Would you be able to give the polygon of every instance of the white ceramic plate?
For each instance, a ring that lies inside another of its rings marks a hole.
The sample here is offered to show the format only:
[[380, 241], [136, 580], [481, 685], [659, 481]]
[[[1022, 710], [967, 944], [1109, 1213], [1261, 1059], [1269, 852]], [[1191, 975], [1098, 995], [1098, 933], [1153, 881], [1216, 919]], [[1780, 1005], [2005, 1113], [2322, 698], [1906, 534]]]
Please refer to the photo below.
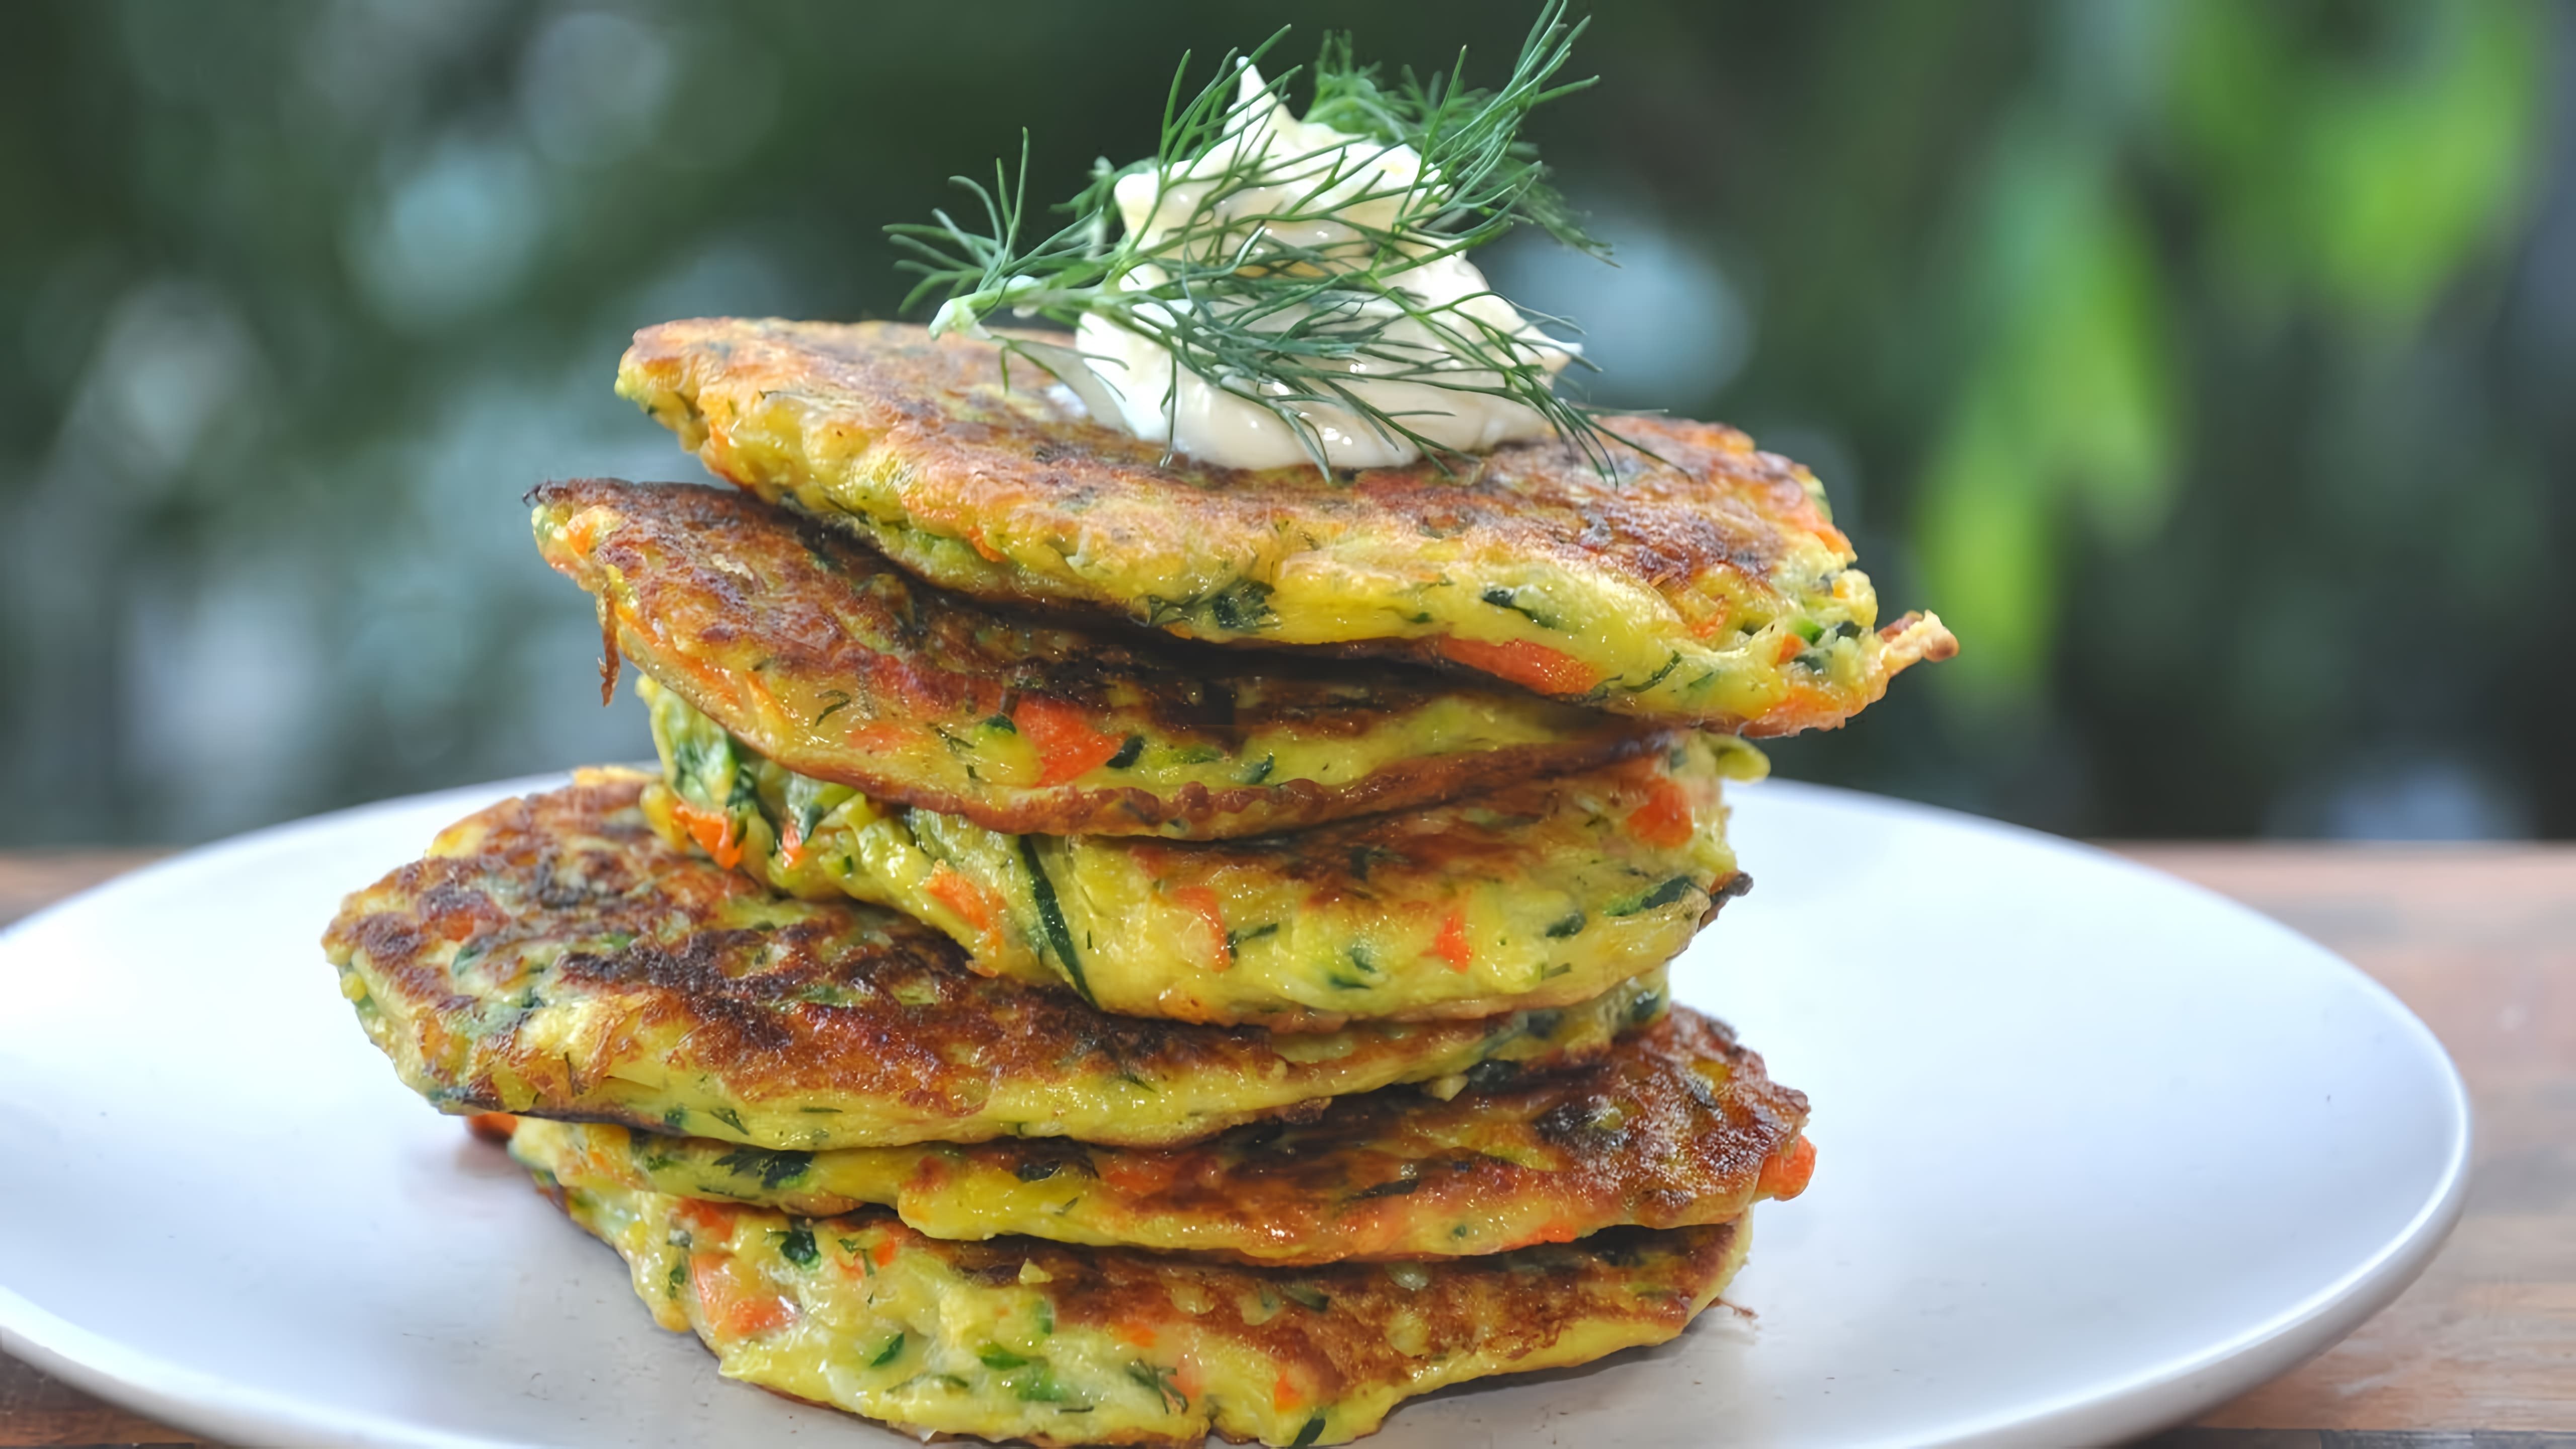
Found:
[[[2314, 944], [2231, 903], [2101, 853], [1952, 814], [1778, 782], [1739, 791], [1734, 836], [1760, 882], [1677, 967], [1676, 996], [1734, 1020], [1780, 1078], [1811, 1093], [1821, 1166], [1805, 1197], [1758, 1210], [1752, 1262], [1728, 1296], [1752, 1316], [1713, 1311], [1678, 1342], [1577, 1370], [1446, 1392], [1396, 1411], [1377, 1445], [2057, 1445], [2118, 1440], [2178, 1420], [2269, 1378], [2348, 1331], [2413, 1279], [2457, 1217], [2470, 1129], [2460, 1080], [2430, 1033], [2382, 989]], [[222, 1440], [280, 1446], [897, 1444], [884, 1430], [722, 1381], [694, 1340], [652, 1327], [615, 1256], [556, 1215], [502, 1159], [406, 1093], [356, 1027], [314, 943], [341, 895], [415, 854], [439, 826], [502, 792], [501, 786], [398, 801], [263, 832], [183, 856], [65, 904], [0, 936], [0, 1347], [108, 1397]]]

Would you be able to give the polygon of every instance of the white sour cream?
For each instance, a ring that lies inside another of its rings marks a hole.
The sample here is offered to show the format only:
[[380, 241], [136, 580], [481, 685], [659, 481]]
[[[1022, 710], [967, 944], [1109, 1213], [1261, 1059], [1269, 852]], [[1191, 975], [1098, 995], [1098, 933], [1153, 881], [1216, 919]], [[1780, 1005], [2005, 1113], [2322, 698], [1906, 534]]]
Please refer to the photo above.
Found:
[[[1234, 247], [1259, 225], [1280, 242], [1350, 255], [1350, 266], [1364, 265], [1369, 245], [1353, 224], [1384, 229], [1399, 215], [1402, 198], [1380, 194], [1420, 182], [1424, 165], [1417, 152], [1294, 118], [1247, 64], [1226, 141], [1198, 162], [1166, 172], [1132, 174], [1117, 183], [1115, 198], [1128, 232], [1149, 248], [1197, 218], [1214, 246]], [[1176, 364], [1162, 346], [1096, 316], [1084, 317], [1074, 345], [1101, 387], [1078, 387], [1092, 410], [1143, 438], [1163, 442], [1204, 462], [1239, 468], [1303, 467], [1312, 461], [1293, 428], [1268, 407], [1228, 392]], [[1455, 370], [1458, 388], [1497, 386], [1499, 374], [1466, 366], [1434, 330], [1383, 301], [1372, 304], [1394, 318], [1380, 344], [1405, 355], [1404, 365], [1362, 360], [1332, 365], [1352, 379], [1352, 392], [1443, 448], [1474, 452], [1548, 432], [1549, 424], [1536, 410], [1507, 398], [1367, 375], [1430, 365]], [[1394, 272], [1391, 283], [1430, 309], [1449, 309], [1448, 325], [1472, 333], [1485, 329], [1554, 375], [1575, 351], [1529, 326], [1463, 257], [1446, 255]], [[1298, 403], [1292, 409], [1315, 433], [1332, 467], [1401, 466], [1421, 456], [1420, 447], [1337, 404]], [[1289, 230], [1257, 222], [1227, 223], [1291, 208], [1320, 217]], [[1215, 176], [1246, 169], [1259, 179], [1210, 202]], [[1151, 266], [1136, 269], [1135, 286], [1157, 286], [1166, 275]], [[1264, 324], [1284, 328], [1297, 319], [1285, 312]]]

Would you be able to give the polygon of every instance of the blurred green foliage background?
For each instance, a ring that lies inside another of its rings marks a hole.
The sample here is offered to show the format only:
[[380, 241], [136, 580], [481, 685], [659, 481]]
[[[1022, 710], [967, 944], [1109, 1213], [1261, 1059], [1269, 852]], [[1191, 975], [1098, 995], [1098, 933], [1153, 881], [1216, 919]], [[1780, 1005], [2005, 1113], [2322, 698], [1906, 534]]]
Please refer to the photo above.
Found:
[[[2509, 0], [1926, 0], [1853, 5], [1602, 4], [1577, 60], [1603, 83], [1538, 115], [1536, 139], [1621, 257], [1617, 271], [1518, 239], [1485, 256], [1503, 291], [1586, 326], [1598, 401], [1724, 418], [1818, 469], [1890, 607], [1937, 607], [1966, 643], [1848, 731], [1783, 743], [1781, 769], [2089, 834], [2459, 836], [2575, 833], [2576, 405], [2576, 118], [2567, 96], [2576, 11]], [[0, 380], [16, 411], [0, 456], [0, 844], [192, 839], [367, 798], [647, 751], [638, 707], [598, 708], [591, 614], [527, 544], [520, 493], [550, 475], [696, 476], [696, 466], [608, 390], [616, 355], [637, 325], [697, 313], [888, 316], [903, 291], [879, 228], [953, 202], [944, 182], [1035, 135], [1035, 177], [1070, 195], [1095, 157], [1145, 154], [1178, 52], [1212, 57], [1291, 21], [1290, 56], [1347, 27], [1365, 58], [1440, 67], [1465, 43], [1473, 79], [1504, 66], [1529, 15], [1489, 4], [512, 4], [494, 0], [338, 0], [252, 5], [60, 2], [15, 6], [0, 70]]]

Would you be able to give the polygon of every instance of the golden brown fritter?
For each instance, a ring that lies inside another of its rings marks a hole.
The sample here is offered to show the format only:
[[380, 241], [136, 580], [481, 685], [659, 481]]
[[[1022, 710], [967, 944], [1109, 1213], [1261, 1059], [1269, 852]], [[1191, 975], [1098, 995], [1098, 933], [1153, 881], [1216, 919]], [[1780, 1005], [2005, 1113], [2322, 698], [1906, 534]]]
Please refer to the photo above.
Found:
[[619, 1188], [752, 1204], [812, 1217], [886, 1206], [931, 1238], [972, 1241], [1013, 1233], [1070, 1243], [1183, 1251], [1272, 1265], [1478, 1255], [1579, 1238], [1615, 1226], [1669, 1228], [1733, 1220], [1760, 1198], [1802, 1191], [1814, 1154], [1800, 1133], [1808, 1111], [1804, 1095], [1774, 1083], [1722, 1023], [1679, 1007], [1665, 1021], [1622, 1040], [1602, 1059], [1557, 1073], [1523, 1074], [1507, 1066], [1470, 1072], [1470, 1088], [1450, 1100], [1402, 1087], [1341, 1099], [1312, 1124], [1254, 1123], [1194, 1145], [1165, 1149], [1111, 1148], [1064, 1141], [918, 1145], [812, 1153], [776, 1152], [604, 1126], [526, 1121], [515, 1151], [571, 1188]]
[[1443, 800], [1484, 784], [1599, 765], [1649, 748], [1651, 731], [1632, 721], [1385, 664], [1317, 668], [1314, 661], [1213, 649], [1102, 621], [1088, 628], [1024, 620], [914, 580], [844, 535], [727, 489], [588, 481], [534, 490], [536, 536], [548, 562], [594, 594], [618, 651], [764, 754], [801, 774], [1004, 831], [1215, 838], [1256, 833]]
[[818, 1220], [628, 1189], [565, 1187], [551, 1190], [573, 1219], [627, 1258], [636, 1291], [663, 1327], [698, 1332], [727, 1376], [929, 1434], [954, 1433], [1040, 1444], [1197, 1444], [1207, 1432], [1279, 1445], [1334, 1444], [1371, 1432], [1400, 1400], [1485, 1375], [1583, 1364], [1624, 1348], [1670, 1340], [1715, 1298], [1742, 1262], [1748, 1240], [1743, 1221], [1662, 1231], [1615, 1229], [1577, 1243], [1418, 1263], [1259, 1268], [1134, 1250], [1074, 1249], [1023, 1237], [964, 1244], [925, 1238], [881, 1211]]
[[980, 971], [1069, 985], [1109, 1012], [1297, 1031], [1333, 1030], [1351, 1018], [1436, 1019], [1574, 1003], [1674, 958], [1724, 901], [1751, 887], [1725, 843], [1721, 779], [1758, 777], [1766, 762], [1737, 738], [1676, 731], [1668, 749], [1590, 771], [1523, 781], [1438, 805], [1237, 840], [1182, 842], [1140, 837], [1011, 835], [931, 811], [902, 809], [784, 770], [648, 679], [642, 683], [665, 778], [642, 798], [646, 816], [672, 844], [701, 849], [788, 894], [826, 899], [846, 895], [904, 911], [957, 939]]
[[1647, 452], [1614, 447], [1610, 475], [1556, 438], [1517, 443], [1471, 459], [1326, 476], [1307, 468], [1247, 472], [1206, 466], [1090, 420], [1070, 392], [1023, 364], [1006, 390], [998, 346], [955, 336], [933, 343], [919, 327], [718, 319], [667, 323], [638, 333], [617, 382], [721, 477], [854, 530], [914, 573], [984, 599], [1108, 608], [1153, 626], [1204, 639], [1406, 653], [1606, 710], [1768, 736], [1836, 724], [1876, 699], [1896, 671], [1956, 648], [1936, 618], [1913, 615], [1876, 630], [1877, 601], [1811, 474], [1726, 427], [1639, 415], [1608, 422]]
[[570, 788], [493, 805], [441, 833], [427, 856], [348, 898], [323, 941], [363, 1025], [410, 1085], [448, 1112], [499, 1111], [619, 1123], [789, 1150], [1058, 1134], [1127, 1145], [1183, 1142], [1258, 1118], [1319, 1111], [1330, 1096], [1453, 1076], [1492, 1060], [1551, 1060], [1592, 1053], [1662, 1011], [1662, 972], [1650, 973], [1578, 1007], [1459, 1022], [1359, 1025], [1337, 1033], [1294, 1036], [1107, 1016], [1065, 990], [976, 975], [950, 940], [905, 916], [855, 903], [778, 900], [746, 877], [676, 851], [652, 834], [635, 803], [649, 776], [590, 771]]

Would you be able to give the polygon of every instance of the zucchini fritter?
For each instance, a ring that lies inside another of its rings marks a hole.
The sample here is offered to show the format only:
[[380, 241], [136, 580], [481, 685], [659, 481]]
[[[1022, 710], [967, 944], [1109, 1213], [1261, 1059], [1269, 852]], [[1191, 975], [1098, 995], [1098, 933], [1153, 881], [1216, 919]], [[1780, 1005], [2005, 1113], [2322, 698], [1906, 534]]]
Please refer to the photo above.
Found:
[[845, 893], [930, 922], [971, 951], [977, 969], [1045, 983], [1060, 978], [1107, 1011], [1180, 1020], [1328, 1031], [1355, 1017], [1434, 1019], [1569, 1004], [1673, 958], [1726, 899], [1751, 886], [1724, 842], [1720, 779], [1758, 777], [1764, 760], [1734, 737], [1676, 732], [1652, 755], [1572, 775], [1532, 780], [1439, 805], [1266, 836], [1214, 842], [1000, 833], [955, 816], [882, 805], [862, 793], [800, 776], [742, 744], [675, 694], [644, 681], [666, 783], [645, 793], [645, 814], [674, 846], [696, 846], [789, 894], [830, 899]]
[[410, 1085], [448, 1112], [502, 1111], [694, 1133], [767, 1148], [800, 1149], [1058, 1135], [1129, 1145], [1183, 1142], [1258, 1118], [1319, 1112], [1333, 1095], [1456, 1076], [1488, 1061], [1549, 1061], [1593, 1053], [1663, 1010], [1662, 972], [1647, 973], [1581, 1006], [1454, 1023], [1365, 1023], [1337, 1033], [1287, 1035], [1108, 1016], [1064, 990], [974, 974], [953, 942], [905, 916], [856, 903], [780, 900], [746, 877], [676, 851], [653, 835], [636, 804], [649, 776], [599, 770], [565, 789], [496, 804], [443, 831], [425, 857], [348, 898], [323, 941], [364, 1027]]
[[1039, 1444], [1196, 1444], [1209, 1432], [1276, 1445], [1335, 1444], [1372, 1431], [1400, 1400], [1481, 1376], [1586, 1363], [1623, 1348], [1670, 1340], [1715, 1298], [1742, 1262], [1749, 1239], [1742, 1221], [1661, 1231], [1616, 1229], [1573, 1244], [1430, 1262], [1263, 1269], [1131, 1250], [1073, 1249], [1022, 1237], [966, 1244], [922, 1237], [881, 1210], [819, 1220], [616, 1187], [550, 1187], [574, 1220], [627, 1258], [635, 1288], [661, 1326], [698, 1332], [727, 1376], [869, 1416], [923, 1435], [938, 1431]]
[[1019, 619], [914, 580], [844, 535], [731, 490], [590, 481], [547, 485], [534, 491], [536, 534], [547, 561], [594, 594], [615, 649], [764, 753], [806, 776], [860, 789], [879, 799], [965, 817], [993, 830], [1212, 838], [1247, 834], [1444, 799], [1487, 783], [1600, 764], [1650, 748], [1650, 732], [1635, 722], [1385, 664], [1319, 669], [1314, 661], [1210, 649], [1104, 621], [1099, 628]]
[[971, 1241], [1015, 1233], [1067, 1243], [1193, 1252], [1271, 1265], [1490, 1254], [1625, 1226], [1669, 1228], [1733, 1220], [1760, 1198], [1795, 1196], [1811, 1167], [1804, 1095], [1773, 1083], [1726, 1027], [1684, 1007], [1661, 1023], [1624, 1039], [1599, 1061], [1548, 1075], [1478, 1069], [1467, 1090], [1447, 1101], [1401, 1086], [1338, 1101], [1311, 1125], [1254, 1124], [1178, 1149], [1120, 1149], [1057, 1141], [950, 1144], [782, 1153], [611, 1127], [524, 1121], [514, 1151], [574, 1188], [620, 1188], [745, 1203], [813, 1217], [891, 1206], [908, 1226], [934, 1238]]
[[709, 319], [646, 328], [623, 359], [618, 384], [722, 477], [855, 530], [914, 573], [984, 599], [1105, 607], [1171, 632], [1212, 640], [1361, 648], [1437, 660], [1606, 710], [1769, 736], [1837, 724], [1879, 697], [1893, 673], [1956, 648], [1936, 618], [1912, 615], [1876, 630], [1877, 601], [1811, 474], [1726, 427], [1638, 415], [1609, 423], [1654, 456], [1615, 446], [1610, 478], [1560, 439], [1514, 443], [1471, 459], [1325, 477], [1307, 468], [1247, 472], [1206, 466], [1091, 420], [1071, 393], [1026, 368], [1006, 390], [997, 346], [907, 326]]

